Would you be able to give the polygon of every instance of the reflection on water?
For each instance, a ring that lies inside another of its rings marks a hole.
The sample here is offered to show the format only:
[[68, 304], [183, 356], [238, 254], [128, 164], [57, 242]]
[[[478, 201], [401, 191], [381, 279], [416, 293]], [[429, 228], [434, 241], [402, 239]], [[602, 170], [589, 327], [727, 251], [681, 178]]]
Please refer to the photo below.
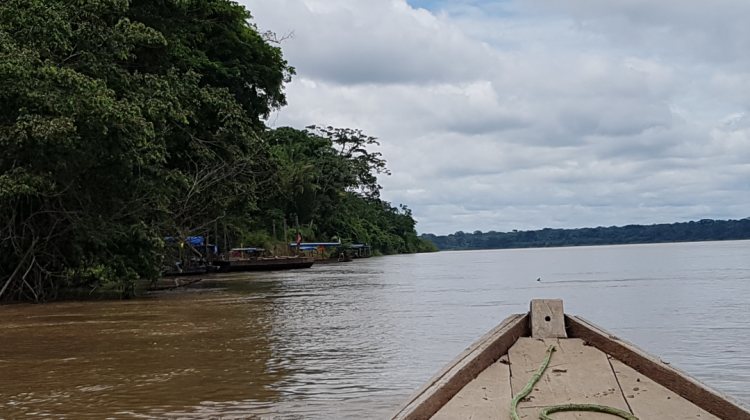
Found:
[[258, 411], [279, 400], [281, 393], [273, 386], [290, 373], [274, 356], [271, 348], [273, 316], [271, 304], [266, 297], [271, 291], [268, 283], [262, 283], [248, 296], [235, 296], [225, 293], [194, 293], [136, 301], [88, 302], [26, 306], [9, 306], [1, 309], [0, 340], [0, 419], [38, 416], [77, 419], [127, 418], [147, 414], [178, 418], [186, 411], [196, 418], [208, 418], [217, 413], [230, 413], [233, 409], [220, 403], [218, 408], [212, 401], [229, 401], [250, 406]]
[[526, 311], [531, 298], [564, 298], [567, 313], [579, 314], [658, 355], [712, 385], [750, 404], [750, 361], [747, 308], [750, 301], [750, 241], [733, 242], [461, 252], [385, 257], [287, 272], [224, 275], [205, 282], [210, 288], [160, 293], [132, 301], [66, 303], [0, 306], [0, 419], [32, 418], [104, 419], [315, 419], [386, 418], [409, 394], [458, 353], [508, 315]]

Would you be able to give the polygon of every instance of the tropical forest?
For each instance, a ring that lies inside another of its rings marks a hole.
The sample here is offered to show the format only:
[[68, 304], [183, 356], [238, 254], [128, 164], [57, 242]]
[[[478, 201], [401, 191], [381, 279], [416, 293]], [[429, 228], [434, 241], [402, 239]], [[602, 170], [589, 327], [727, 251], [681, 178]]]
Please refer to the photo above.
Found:
[[253, 24], [251, 13], [238, 3], [222, 0], [6, 0], [0, 1], [0, 224], [0, 300], [44, 301], [55, 298], [65, 288], [110, 289], [125, 297], [134, 295], [136, 282], [158, 280], [170, 247], [167, 239], [203, 235], [220, 247], [257, 246], [271, 249], [292, 239], [288, 231], [300, 232], [305, 241], [333, 241], [369, 244], [375, 253], [390, 254], [436, 250], [430, 242], [417, 236], [411, 209], [382, 200], [378, 176], [389, 175], [384, 158], [374, 150], [379, 140], [357, 128], [336, 128], [314, 120], [306, 127], [268, 128], [266, 119], [287, 104], [284, 88], [295, 76], [295, 68], [283, 58], [281, 40], [272, 32], [262, 32]]

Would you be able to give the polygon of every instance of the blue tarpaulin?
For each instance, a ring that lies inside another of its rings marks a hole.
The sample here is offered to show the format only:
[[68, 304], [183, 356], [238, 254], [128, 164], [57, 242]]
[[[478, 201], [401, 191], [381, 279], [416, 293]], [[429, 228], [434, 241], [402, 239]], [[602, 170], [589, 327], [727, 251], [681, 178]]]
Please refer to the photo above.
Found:
[[205, 241], [203, 237], [199, 237], [195, 236], [196, 237], [188, 237], [186, 240], [186, 242], [196, 245], [204, 243]]
[[[185, 241], [183, 242], [189, 243], [195, 245], [203, 243], [205, 241], [203, 237], [193, 236], [195, 237], [187, 237]], [[177, 242], [178, 239], [173, 237], [167, 237], [164, 239], [168, 242]]]
[[[204, 247], [213, 248], [213, 253], [218, 253], [218, 250], [216, 246], [212, 244], [204, 244], [205, 240], [204, 237], [195, 236], [191, 237], [187, 237], [184, 242], [193, 245], [197, 245], [197, 247]], [[167, 237], [164, 239], [168, 242], [177, 242], [179, 239], [172, 237]]]

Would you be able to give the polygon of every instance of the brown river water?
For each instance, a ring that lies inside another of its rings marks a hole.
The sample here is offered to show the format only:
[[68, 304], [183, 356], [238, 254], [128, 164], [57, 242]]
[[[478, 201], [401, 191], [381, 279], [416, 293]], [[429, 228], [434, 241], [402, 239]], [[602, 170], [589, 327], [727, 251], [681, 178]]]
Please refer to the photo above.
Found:
[[0, 419], [385, 419], [419, 386], [453, 357], [511, 313], [525, 312], [531, 298], [564, 298], [567, 313], [581, 315], [745, 403], [750, 401], [750, 241], [457, 252], [380, 257], [295, 271], [215, 276], [201, 282], [202, 287], [179, 292], [156, 292], [135, 300], [74, 302], [0, 306]]

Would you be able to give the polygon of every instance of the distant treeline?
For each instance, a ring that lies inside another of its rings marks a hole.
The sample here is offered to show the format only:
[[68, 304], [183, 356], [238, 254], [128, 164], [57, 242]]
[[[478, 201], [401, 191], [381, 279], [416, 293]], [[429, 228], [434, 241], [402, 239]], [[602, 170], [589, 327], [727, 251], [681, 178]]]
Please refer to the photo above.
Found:
[[421, 238], [431, 241], [441, 250], [460, 250], [550, 247], [650, 243], [683, 242], [729, 240], [750, 239], [750, 217], [740, 220], [720, 220], [706, 219], [681, 223], [646, 225], [635, 225], [572, 229], [556, 229], [546, 228], [541, 230], [529, 231], [495, 232], [496, 231], [467, 233], [461, 231], [445, 236], [437, 236], [433, 234], [422, 234]]

